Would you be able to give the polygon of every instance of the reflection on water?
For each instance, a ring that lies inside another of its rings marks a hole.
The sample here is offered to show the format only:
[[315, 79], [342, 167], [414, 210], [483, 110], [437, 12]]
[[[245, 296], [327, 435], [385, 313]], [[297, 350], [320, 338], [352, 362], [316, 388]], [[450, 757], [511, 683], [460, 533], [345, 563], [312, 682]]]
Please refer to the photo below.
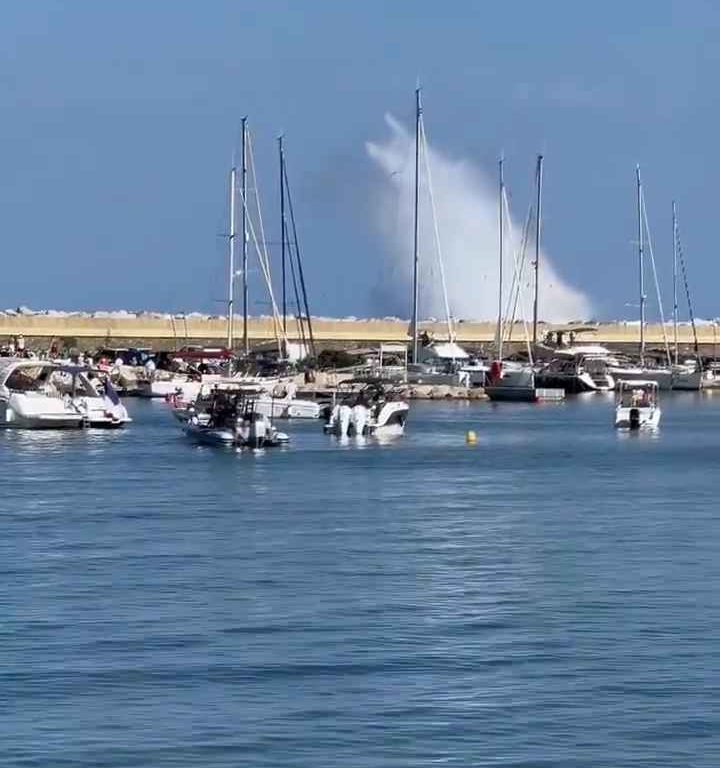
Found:
[[[655, 434], [616, 431], [612, 399], [583, 397], [550, 407], [516, 404], [415, 403], [403, 438], [340, 441], [323, 433], [321, 423], [289, 422], [290, 445], [258, 452], [199, 446], [188, 440], [163, 403], [130, 402], [133, 423], [119, 432], [0, 432], [1, 491], [0, 606], [3, 765], [270, 767], [294, 762], [319, 768], [448, 765], [652, 765], [715, 768], [720, 751], [719, 674], [716, 637], [720, 636], [720, 521], [715, 480], [720, 423], [720, 398], [663, 397], [663, 422]], [[479, 437], [471, 450], [464, 440], [469, 428]]]

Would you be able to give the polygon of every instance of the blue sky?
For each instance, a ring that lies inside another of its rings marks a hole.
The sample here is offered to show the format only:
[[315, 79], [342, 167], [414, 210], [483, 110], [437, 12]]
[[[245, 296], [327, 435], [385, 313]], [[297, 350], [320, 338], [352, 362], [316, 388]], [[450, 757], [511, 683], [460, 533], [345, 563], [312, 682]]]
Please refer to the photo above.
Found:
[[[673, 196], [680, 206], [682, 236], [697, 315], [718, 316], [716, 296], [720, 273], [716, 236], [719, 115], [716, 80], [720, 55], [720, 13], [711, 2], [420, 2], [245, 1], [171, 2], [162, 0], [21, 2], [6, 2], [0, 32], [0, 231], [3, 271], [0, 306], [73, 309], [151, 308], [174, 311], [223, 311], [224, 247], [226, 177], [242, 114], [251, 119], [269, 233], [277, 238], [275, 140], [284, 131], [313, 312], [332, 315], [405, 314], [408, 308], [379, 302], [386, 263], [385, 245], [370, 217], [377, 170], [367, 158], [365, 142], [385, 137], [384, 113], [411, 121], [415, 79], [423, 79], [428, 133], [435, 147], [456, 158], [466, 158], [492, 174], [501, 149], [507, 157], [508, 181], [521, 208], [526, 202], [535, 153], [546, 154], [544, 244], [563, 278], [588, 294], [599, 318], [634, 315], [635, 279], [634, 165], [642, 164], [647, 204], [663, 281], [669, 296], [670, 208]], [[268, 311], [255, 285], [252, 312]]]

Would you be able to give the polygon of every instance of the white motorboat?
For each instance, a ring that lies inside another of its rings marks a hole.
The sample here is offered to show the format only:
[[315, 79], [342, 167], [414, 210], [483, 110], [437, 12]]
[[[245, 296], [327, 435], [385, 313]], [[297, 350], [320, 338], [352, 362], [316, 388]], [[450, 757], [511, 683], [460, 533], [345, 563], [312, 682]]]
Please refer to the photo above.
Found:
[[182, 374], [177, 374], [166, 371], [155, 371], [150, 375], [138, 381], [136, 393], [140, 397], [158, 399], [163, 398], [167, 399], [178, 394], [186, 401], [194, 400], [199, 394], [203, 381], [191, 378]]
[[48, 361], [7, 358], [0, 360], [0, 427], [34, 429], [98, 427], [118, 428], [131, 421], [109, 379], [102, 380], [91, 370], [80, 366], [62, 365]]
[[620, 380], [617, 385], [616, 400], [615, 427], [621, 429], [637, 430], [644, 429], [654, 429], [659, 426], [661, 411], [658, 402], [658, 394], [659, 388], [657, 382], [651, 380], [641, 381], [643, 380], [626, 381]]
[[367, 436], [384, 437], [403, 435], [410, 406], [390, 388], [386, 388], [377, 382], [344, 382], [334, 404], [328, 407], [324, 432], [341, 437], [356, 436]]

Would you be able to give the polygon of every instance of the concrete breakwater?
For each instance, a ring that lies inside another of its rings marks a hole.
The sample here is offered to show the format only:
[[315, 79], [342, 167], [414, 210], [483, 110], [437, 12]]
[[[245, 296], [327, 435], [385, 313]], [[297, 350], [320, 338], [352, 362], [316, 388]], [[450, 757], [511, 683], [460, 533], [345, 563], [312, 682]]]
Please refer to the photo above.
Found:
[[[119, 346], [141, 345], [159, 349], [170, 349], [187, 344], [223, 344], [227, 337], [227, 320], [221, 317], [183, 316], [167, 316], [148, 314], [117, 316], [74, 314], [0, 314], [0, 340], [23, 334], [29, 341], [76, 340], [77, 346], [88, 348], [105, 344]], [[390, 319], [313, 319], [314, 335], [318, 346], [350, 346], [360, 344], [401, 343], [408, 340], [408, 321]], [[578, 340], [634, 348], [638, 345], [639, 332], [638, 323], [617, 322], [596, 324], [594, 332], [578, 335]], [[496, 328], [495, 323], [462, 321], [456, 324], [457, 342], [475, 347], [492, 343]], [[250, 318], [248, 332], [251, 345], [273, 340], [277, 330], [271, 317]], [[720, 338], [715, 323], [704, 323], [698, 326], [698, 341], [709, 354]], [[422, 322], [421, 330], [439, 339], [447, 337], [447, 325], [437, 322]], [[656, 346], [663, 345], [663, 329], [661, 325], [647, 325], [645, 335], [647, 343]], [[684, 347], [693, 344], [692, 327], [682, 324], [679, 329], [679, 341]], [[520, 344], [524, 337], [523, 327], [518, 323], [513, 330], [512, 339]], [[542, 323], [539, 335], [567, 327]], [[237, 317], [235, 325], [235, 340], [239, 339], [242, 332], [242, 319]], [[291, 336], [296, 335], [294, 322], [288, 321], [288, 331]], [[668, 339], [672, 339], [672, 329], [666, 328]]]

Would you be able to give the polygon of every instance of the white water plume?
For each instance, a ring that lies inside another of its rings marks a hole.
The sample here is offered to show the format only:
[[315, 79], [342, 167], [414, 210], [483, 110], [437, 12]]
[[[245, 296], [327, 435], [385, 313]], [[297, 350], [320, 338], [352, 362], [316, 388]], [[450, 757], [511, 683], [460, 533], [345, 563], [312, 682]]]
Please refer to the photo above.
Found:
[[[496, 320], [498, 301], [498, 213], [497, 190], [480, 171], [467, 162], [454, 160], [427, 146], [450, 310], [455, 318], [482, 320]], [[375, 203], [378, 222], [394, 262], [386, 277], [391, 280], [391, 297], [401, 314], [409, 305], [411, 293], [413, 232], [415, 139], [401, 123], [388, 114], [386, 121], [391, 131], [390, 137], [382, 143], [367, 142], [367, 152], [383, 172], [386, 180]], [[421, 158], [419, 243], [420, 281], [419, 315], [421, 319], [432, 316], [443, 318], [445, 313], [440, 266], [437, 253], [429, 191]], [[540, 253], [539, 319], [551, 322], [562, 322], [590, 318], [590, 306], [586, 297], [559, 278], [546, 254]], [[506, 231], [503, 308], [506, 307], [512, 281], [514, 252], [518, 248], [522, 225], [515, 222], [511, 234]], [[523, 278], [523, 298], [518, 318], [531, 316], [533, 275], [530, 260], [535, 257], [532, 243]]]

